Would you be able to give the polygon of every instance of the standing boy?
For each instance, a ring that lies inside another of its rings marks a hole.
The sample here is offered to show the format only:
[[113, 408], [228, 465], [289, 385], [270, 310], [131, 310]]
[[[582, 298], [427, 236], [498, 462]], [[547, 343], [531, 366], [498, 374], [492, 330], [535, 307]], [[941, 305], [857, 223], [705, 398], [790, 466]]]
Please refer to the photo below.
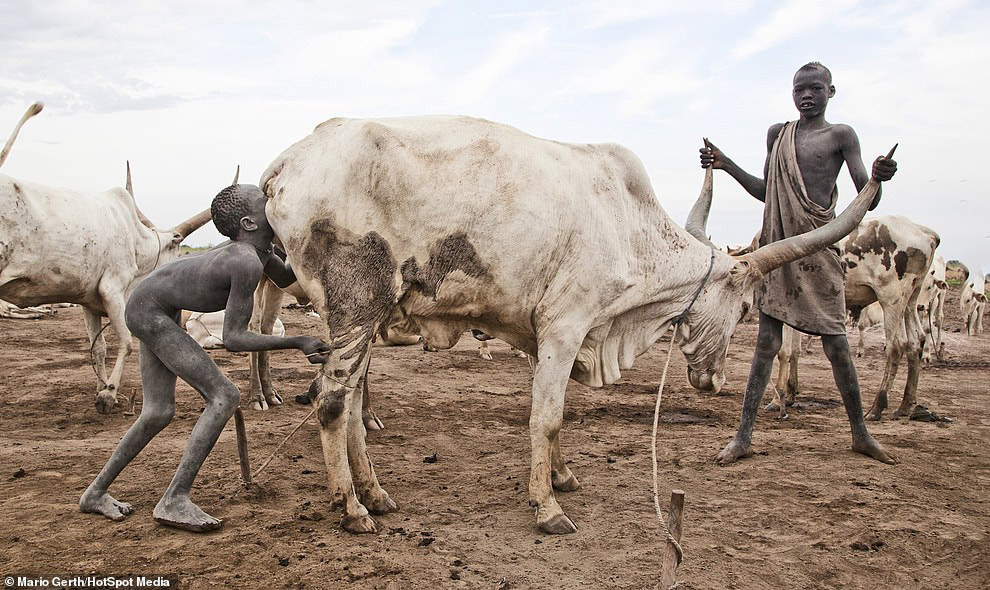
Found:
[[[725, 170], [750, 194], [765, 204], [761, 246], [820, 227], [833, 218], [837, 197], [836, 180], [843, 164], [847, 167], [858, 192], [869, 180], [862, 161], [858, 137], [850, 126], [826, 122], [825, 111], [829, 100], [835, 93], [830, 71], [817, 61], [800, 67], [794, 76], [792, 95], [800, 120], [772, 125], [767, 134], [768, 153], [762, 179], [748, 174], [709, 142], [701, 151], [701, 166]], [[863, 415], [860, 391], [845, 332], [844, 275], [836, 248], [827, 248], [769, 273], [757, 287], [755, 301], [760, 311], [759, 335], [744, 398], [740, 425], [735, 437], [718, 455], [717, 461], [724, 465], [752, 455], [751, 438], [758, 407], [770, 378], [773, 360], [781, 344], [781, 330], [784, 323], [806, 333], [820, 335], [851, 425], [853, 450], [886, 463], [895, 463], [895, 459], [867, 431]], [[896, 172], [896, 161], [879, 156], [873, 164], [872, 177], [879, 181], [888, 181]], [[878, 204], [881, 194], [879, 190], [870, 210]]]
[[79, 500], [81, 511], [99, 513], [113, 520], [123, 520], [134, 508], [109, 496], [108, 487], [132, 459], [171, 421], [175, 410], [174, 394], [177, 375], [199, 392], [208, 404], [193, 428], [188, 445], [174, 477], [152, 513], [156, 522], [197, 532], [218, 529], [222, 522], [206, 513], [190, 500], [190, 490], [196, 475], [241, 399], [237, 387], [221, 373], [205, 351], [179, 326], [180, 310], [210, 312], [225, 309], [224, 344], [231, 352], [297, 348], [307, 355], [311, 363], [322, 363], [330, 349], [318, 338], [303, 336], [285, 338], [254, 333], [246, 330], [253, 310], [253, 294], [263, 272], [282, 288], [296, 281], [290, 267], [271, 252], [274, 234], [265, 214], [266, 197], [254, 185], [233, 185], [221, 191], [212, 201], [212, 219], [218, 230], [232, 240], [201, 254], [183, 257], [154, 271], [133, 291], [125, 310], [126, 325], [140, 341], [140, 363], [144, 404], [140, 415], [123, 438], [100, 473]]

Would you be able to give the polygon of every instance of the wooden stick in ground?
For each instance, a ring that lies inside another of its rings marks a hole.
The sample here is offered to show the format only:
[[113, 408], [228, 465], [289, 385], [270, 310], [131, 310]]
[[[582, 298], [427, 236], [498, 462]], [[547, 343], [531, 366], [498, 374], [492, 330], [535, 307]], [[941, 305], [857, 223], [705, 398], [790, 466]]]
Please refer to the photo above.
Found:
[[[679, 543], [681, 538], [682, 530], [682, 520], [685, 492], [681, 490], [673, 490], [671, 494], [668, 524], [668, 528], [672, 537]], [[667, 590], [675, 584], [676, 569], [679, 564], [676, 546], [668, 541], [665, 548], [663, 557], [660, 588], [663, 590]]]
[[242, 480], [246, 486], [251, 486], [252, 479], [247, 448], [247, 444], [245, 427], [242, 410], [237, 406], [234, 417], [238, 455]]

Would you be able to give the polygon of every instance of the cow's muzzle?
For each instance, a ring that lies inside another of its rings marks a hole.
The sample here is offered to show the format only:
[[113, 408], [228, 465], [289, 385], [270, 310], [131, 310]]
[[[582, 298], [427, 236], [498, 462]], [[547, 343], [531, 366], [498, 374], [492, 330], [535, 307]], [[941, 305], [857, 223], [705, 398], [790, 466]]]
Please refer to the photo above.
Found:
[[697, 390], [708, 393], [718, 393], [724, 385], [725, 379], [724, 374], [720, 372], [699, 371], [688, 367], [688, 379], [690, 384]]

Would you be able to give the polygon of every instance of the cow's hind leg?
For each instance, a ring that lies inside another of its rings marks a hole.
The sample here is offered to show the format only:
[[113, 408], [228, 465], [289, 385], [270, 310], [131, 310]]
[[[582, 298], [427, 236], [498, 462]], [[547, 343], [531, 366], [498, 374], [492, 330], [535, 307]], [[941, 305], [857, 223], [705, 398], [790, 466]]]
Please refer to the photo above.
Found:
[[387, 243], [378, 234], [371, 232], [355, 241], [339, 241], [332, 226], [315, 225], [302, 257], [305, 262], [299, 270], [310, 275], [322, 285], [324, 294], [319, 311], [328, 324], [327, 342], [331, 351], [322, 372], [321, 392], [315, 401], [328, 477], [332, 505], [343, 508], [342, 528], [353, 533], [369, 533], [377, 531], [377, 525], [359, 498], [367, 500], [376, 512], [386, 512], [396, 507], [379, 485], [365, 446], [365, 428], [361, 419], [363, 390], [358, 390], [370, 359], [373, 337], [390, 315], [396, 300], [396, 273], [398, 266]]
[[884, 307], [884, 325], [886, 345], [885, 346], [886, 366], [879, 390], [869, 411], [866, 416], [866, 420], [880, 420], [883, 412], [888, 407], [888, 396], [897, 373], [902, 355], [908, 345], [908, 338], [904, 320], [906, 313], [904, 309], [906, 303], [903, 299]]
[[576, 477], [567, 465], [562, 455], [560, 447], [559, 433], [552, 441], [551, 446], [551, 480], [553, 489], [557, 491], [566, 492], [572, 492], [579, 489], [580, 485]]
[[[266, 412], [271, 406], [280, 405], [283, 400], [271, 382], [270, 351], [259, 351], [251, 353], [251, 370], [250, 374], [252, 409]], [[263, 334], [272, 334], [274, 325], [280, 311], [283, 297], [283, 293], [273, 282], [266, 278], [262, 278], [255, 292], [255, 304], [251, 321], [251, 329]]]
[[910, 415], [916, 404], [916, 394], [920, 376], [921, 366], [920, 352], [924, 334], [917, 312], [916, 300], [920, 286], [909, 301], [904, 314], [904, 323], [906, 336], [905, 343], [905, 350], [908, 366], [908, 372], [901, 404], [893, 415], [900, 417]]
[[132, 340], [130, 331], [125, 324], [124, 315], [125, 300], [123, 294], [123, 289], [111, 281], [102, 280], [99, 287], [99, 291], [109, 318], [118, 340], [118, 350], [113, 369], [104, 389], [98, 392], [96, 399], [97, 410], [101, 413], [109, 414], [116, 402], [116, 397], [119, 390], [123, 375], [125, 362], [132, 349]]
[[105, 387], [107, 380], [105, 363], [106, 355], [106, 341], [102, 332], [102, 325], [101, 317], [87, 308], [83, 309], [85, 319], [93, 366], [98, 380], [97, 386], [101, 389]]

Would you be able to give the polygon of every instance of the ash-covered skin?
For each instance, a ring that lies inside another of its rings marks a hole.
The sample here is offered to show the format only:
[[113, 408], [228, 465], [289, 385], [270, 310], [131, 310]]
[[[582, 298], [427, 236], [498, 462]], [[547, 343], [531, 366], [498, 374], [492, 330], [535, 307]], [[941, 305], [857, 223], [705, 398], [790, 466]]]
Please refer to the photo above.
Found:
[[[869, 179], [861, 158], [859, 141], [854, 130], [846, 125], [828, 123], [824, 116], [829, 99], [835, 95], [830, 72], [820, 64], [813, 62], [799, 69], [793, 79], [792, 97], [800, 116], [795, 137], [797, 161], [808, 197], [823, 208], [829, 207], [839, 171], [846, 164], [857, 190], [862, 190]], [[751, 442], [756, 415], [765, 389], [769, 381], [773, 361], [781, 345], [782, 321], [761, 312], [759, 334], [745, 394], [739, 428], [735, 437], [718, 455], [717, 461], [724, 465], [753, 454]], [[836, 383], [843, 400], [852, 430], [853, 450], [886, 463], [894, 463], [895, 459], [868, 433], [864, 419], [859, 385], [845, 334], [822, 335], [823, 349], [832, 366]], [[767, 134], [767, 157], [762, 178], [747, 173], [710, 142], [701, 151], [701, 166], [725, 170], [749, 193], [762, 202], [767, 201], [767, 176], [771, 165], [770, 152], [784, 124], [780, 122], [770, 127]], [[889, 180], [896, 171], [896, 161], [880, 157], [873, 164], [872, 177], [879, 181]], [[870, 210], [878, 204], [880, 197], [879, 190]]]
[[204, 350], [179, 326], [181, 310], [211, 312], [225, 309], [224, 342], [229, 351], [253, 351], [295, 348], [307, 354], [311, 363], [322, 363], [330, 349], [319, 339], [303, 336], [286, 338], [249, 332], [247, 328], [253, 309], [253, 293], [263, 273], [284, 288], [296, 280], [291, 268], [271, 253], [272, 230], [265, 215], [266, 197], [253, 185], [236, 185], [222, 191], [215, 200], [214, 215], [225, 219], [216, 225], [233, 240], [201, 254], [186, 256], [156, 269], [137, 287], [127, 303], [125, 317], [128, 328], [141, 341], [140, 360], [143, 390], [143, 411], [115, 449], [107, 464], [79, 499], [81, 511], [99, 513], [113, 520], [123, 520], [134, 508], [109, 496], [108, 488], [125, 467], [173, 418], [175, 409], [174, 394], [177, 375], [192, 386], [208, 403], [194, 426], [189, 443], [173, 479], [152, 514], [159, 523], [198, 532], [218, 529], [223, 522], [202, 510], [189, 499], [194, 478], [241, 399], [237, 387], [223, 375]]

